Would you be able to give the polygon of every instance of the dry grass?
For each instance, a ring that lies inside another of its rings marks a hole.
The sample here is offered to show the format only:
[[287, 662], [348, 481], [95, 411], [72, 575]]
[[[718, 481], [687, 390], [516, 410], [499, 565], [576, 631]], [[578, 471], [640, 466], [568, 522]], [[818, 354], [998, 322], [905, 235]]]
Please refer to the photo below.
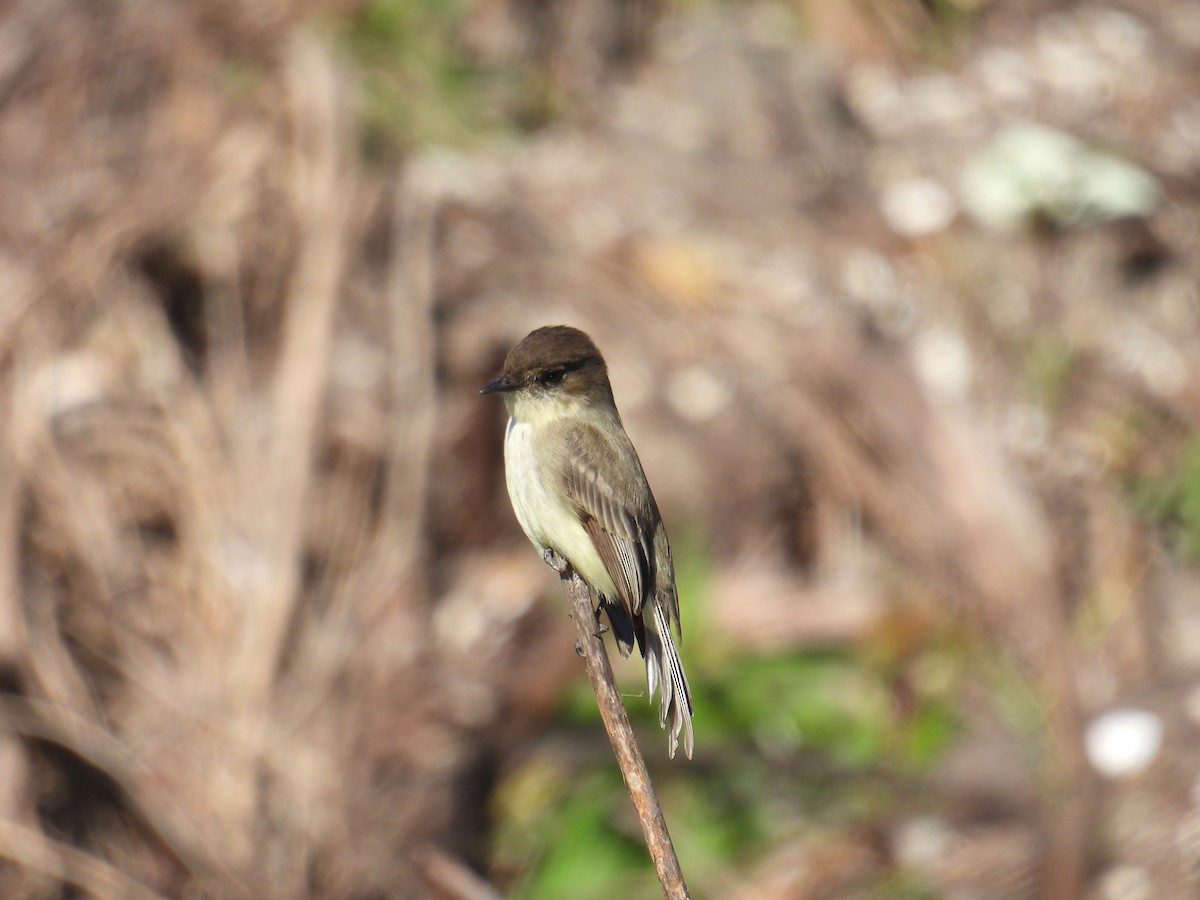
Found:
[[[60, 881], [101, 896], [324, 896], [413, 895], [413, 852], [446, 829], [449, 791], [472, 756], [427, 691], [425, 560], [419, 534], [431, 431], [427, 238], [421, 204], [401, 185], [385, 190], [378, 223], [354, 217], [365, 206], [344, 87], [325, 49], [289, 32], [297, 4], [254, 4], [231, 18], [229, 3], [160, 4], [18, 3], [0, 26], [14, 53], [3, 72], [3, 266], [0, 474], [0, 646], [7, 727], [0, 744], [0, 895], [48, 896]], [[352, 256], [371, 227], [393, 242], [375, 268]], [[240, 74], [259, 82], [247, 100], [230, 80]]]
[[[510, 153], [425, 157], [395, 168], [361, 166], [349, 87], [327, 48], [298, 26], [308, 2], [27, 0], [0, 16], [0, 896], [348, 897], [487, 896], [489, 889], [462, 861], [483, 869], [488, 790], [507, 749], [553, 705], [560, 682], [576, 668], [565, 623], [532, 606], [537, 591], [555, 588], [532, 552], [497, 553], [498, 534], [518, 540], [499, 482], [499, 410], [474, 396], [509, 344], [530, 326], [568, 320], [591, 331], [611, 362], [618, 399], [665, 511], [704, 523], [717, 572], [713, 618], [792, 646], [821, 631], [818, 597], [862, 600], [837, 634], [846, 641], [879, 637], [894, 616], [918, 647], [931, 619], [963, 621], [999, 655], [1019, 660], [1045, 715], [1017, 774], [1043, 808], [1014, 813], [1045, 896], [1073, 896], [1099, 829], [1091, 804], [1104, 799], [1080, 758], [1080, 718], [1135, 692], [1193, 677], [1180, 653], [1166, 661], [1172, 576], [1159, 540], [1124, 505], [1114, 482], [1194, 425], [1195, 367], [1181, 351], [1184, 385], [1172, 399], [1154, 395], [1096, 338], [1136, 305], [1146, 318], [1196, 280], [1186, 223], [1162, 214], [1151, 274], [1123, 281], [1119, 269], [1150, 257], [1120, 228], [1065, 231], [1049, 250], [1034, 232], [1004, 242], [966, 227], [906, 243], [881, 225], [871, 175], [914, 157], [947, 180], [958, 144], [939, 132], [876, 133], [846, 110], [842, 76], [763, 38], [750, 10], [720, 6], [689, 32], [665, 30], [660, 76], [602, 91], [590, 56], [569, 70], [596, 4], [574, 4], [544, 57], [562, 93], [597, 91], [582, 107], [601, 127], [548, 133]], [[1024, 457], [1000, 441], [999, 410], [1026, 404], [1013, 354], [1049, 323], [1078, 347], [1060, 404], [1045, 411], [1050, 437]], [[910, 351], [933, 325], [961, 336], [977, 380], [950, 402], [919, 378]], [[840, 884], [801, 843], [771, 849], [761, 883]], [[644, 58], [659, 5], [632, 2], [616, 57]], [[1070, 470], [1060, 435], [1127, 454]], [[883, 863], [849, 837], [843, 873], [855, 883]], [[463, 37], [492, 13], [523, 21], [521, 4], [480, 4]], [[1027, 319], [1005, 325], [998, 310], [1009, 292], [1028, 301]], [[892, 282], [862, 286], [862, 259], [882, 260]], [[1134, 410], [1155, 427], [1108, 440]], [[1085, 647], [1074, 633], [1094, 605], [1097, 636]], [[1180, 348], [1195, 346], [1192, 325], [1178, 327]]]

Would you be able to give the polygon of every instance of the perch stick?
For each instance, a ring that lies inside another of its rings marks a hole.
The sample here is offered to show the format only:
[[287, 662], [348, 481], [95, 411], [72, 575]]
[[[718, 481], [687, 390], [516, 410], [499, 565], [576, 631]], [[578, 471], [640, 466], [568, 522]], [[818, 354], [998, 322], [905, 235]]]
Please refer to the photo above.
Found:
[[625, 783], [635, 806], [645, 842], [652, 858], [666, 900], [690, 900], [690, 896], [653, 786], [616, 683], [602, 637], [596, 633], [596, 617], [590, 592], [586, 584], [564, 559], [551, 551], [547, 553], [547, 563], [558, 572], [570, 604], [578, 635], [578, 643], [598, 704], [601, 716]]

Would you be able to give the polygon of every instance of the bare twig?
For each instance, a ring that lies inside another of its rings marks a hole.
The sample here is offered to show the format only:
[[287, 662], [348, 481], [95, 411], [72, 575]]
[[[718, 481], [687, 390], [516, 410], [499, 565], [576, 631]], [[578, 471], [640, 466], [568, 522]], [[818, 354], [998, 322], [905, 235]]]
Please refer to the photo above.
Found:
[[[51, 743], [64, 749], [111, 780], [122, 792], [129, 810], [180, 864], [219, 887], [223, 895], [245, 898], [252, 894], [227, 867], [182, 810], [176, 807], [169, 795], [153, 789], [154, 777], [127, 747], [102, 727], [66, 707], [45, 701], [4, 695], [0, 697], [0, 727], [16, 735]], [[57, 872], [33, 862], [45, 858], [29, 838], [21, 838], [20, 847], [33, 848], [29, 861], [10, 852], [10, 857], [38, 871]], [[0, 815], [0, 836], [12, 829], [23, 826]], [[91, 890], [88, 884], [57, 874], [60, 880]], [[0, 857], [5, 855], [4, 842], [0, 839]], [[83, 851], [79, 851], [84, 859], [91, 858]], [[129, 891], [121, 896], [135, 896]], [[46, 847], [58, 846], [49, 842]]]
[[311, 41], [297, 40], [290, 48], [288, 72], [297, 138], [290, 174], [291, 200], [300, 227], [297, 263], [290, 287], [281, 332], [281, 348], [271, 387], [270, 432], [264, 436], [266, 469], [253, 466], [245, 496], [260, 540], [262, 581], [250, 593], [239, 663], [236, 669], [237, 689], [254, 717], [270, 704], [273, 681], [278, 670], [298, 594], [305, 501], [309, 495], [321, 410], [329, 364], [333, 314], [336, 310], [345, 255], [345, 218], [352, 189], [343, 145], [337, 77], [330, 58]]
[[97, 898], [122, 897], [132, 900], [163, 900], [162, 896], [103, 860], [72, 846], [52, 839], [36, 830], [8, 820], [0, 819], [0, 857], [6, 858], [29, 870], [50, 876], [60, 882], [71, 885]]
[[428, 845], [418, 854], [417, 862], [431, 887], [447, 900], [500, 900], [501, 895], [485, 880], [459, 860], [433, 845]]
[[[377, 583], [389, 585], [386, 603], [397, 586], [423, 596], [427, 588], [428, 528], [426, 505], [438, 409], [434, 322], [434, 236], [439, 199], [418, 186], [420, 179], [410, 175], [394, 188], [392, 262], [385, 293], [389, 345], [391, 393], [395, 411], [389, 418], [394, 423], [387, 442], [388, 472], [382, 501], [386, 512], [381, 518], [381, 530], [375, 546], [380, 571]], [[364, 601], [359, 590], [351, 602], [359, 605]]]
[[650, 853], [665, 896], [669, 900], [688, 900], [690, 896], [656, 795], [616, 683], [602, 638], [597, 634], [595, 612], [590, 592], [586, 584], [562, 557], [550, 551], [546, 557], [547, 563], [559, 573], [570, 604], [578, 635], [578, 643], [598, 704], [601, 716], [627, 787], [636, 809], [646, 845]]

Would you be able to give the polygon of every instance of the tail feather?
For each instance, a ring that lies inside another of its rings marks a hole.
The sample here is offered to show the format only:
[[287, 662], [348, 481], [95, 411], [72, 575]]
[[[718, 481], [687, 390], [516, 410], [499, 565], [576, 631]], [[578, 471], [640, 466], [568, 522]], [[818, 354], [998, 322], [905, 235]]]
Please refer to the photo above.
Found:
[[623, 604], [618, 601], [611, 600], [601, 595], [600, 604], [608, 618], [619, 653], [623, 658], [629, 656], [633, 647], [637, 630], [637, 623], [630, 616]]
[[685, 753], [690, 760], [694, 749], [694, 738], [692, 722], [693, 710], [691, 693], [667, 618], [660, 604], [653, 603], [654, 629], [646, 629], [646, 644], [644, 648], [649, 693], [652, 701], [657, 686], [660, 694], [660, 725], [665, 728], [670, 718], [669, 745], [669, 757], [674, 758], [682, 732]]

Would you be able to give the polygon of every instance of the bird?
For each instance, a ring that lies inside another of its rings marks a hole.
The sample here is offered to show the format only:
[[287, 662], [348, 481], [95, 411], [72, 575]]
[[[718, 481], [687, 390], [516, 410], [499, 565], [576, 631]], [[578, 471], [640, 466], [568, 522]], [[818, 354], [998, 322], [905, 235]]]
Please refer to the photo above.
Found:
[[665, 729], [669, 721], [668, 754], [673, 759], [681, 739], [689, 760], [694, 750], [692, 695], [678, 650], [682, 635], [674, 567], [667, 533], [639, 458], [617, 411], [605, 360], [588, 334], [574, 327], [557, 325], [537, 328], [515, 345], [506, 356], [501, 374], [481, 388], [481, 394], [502, 393], [509, 416], [504, 441], [506, 486], [515, 515], [526, 536], [548, 561], [552, 552], [563, 558], [590, 588], [597, 615], [605, 613], [621, 656], [628, 657], [636, 644], [645, 663], [650, 700], [658, 693], [660, 724]]

